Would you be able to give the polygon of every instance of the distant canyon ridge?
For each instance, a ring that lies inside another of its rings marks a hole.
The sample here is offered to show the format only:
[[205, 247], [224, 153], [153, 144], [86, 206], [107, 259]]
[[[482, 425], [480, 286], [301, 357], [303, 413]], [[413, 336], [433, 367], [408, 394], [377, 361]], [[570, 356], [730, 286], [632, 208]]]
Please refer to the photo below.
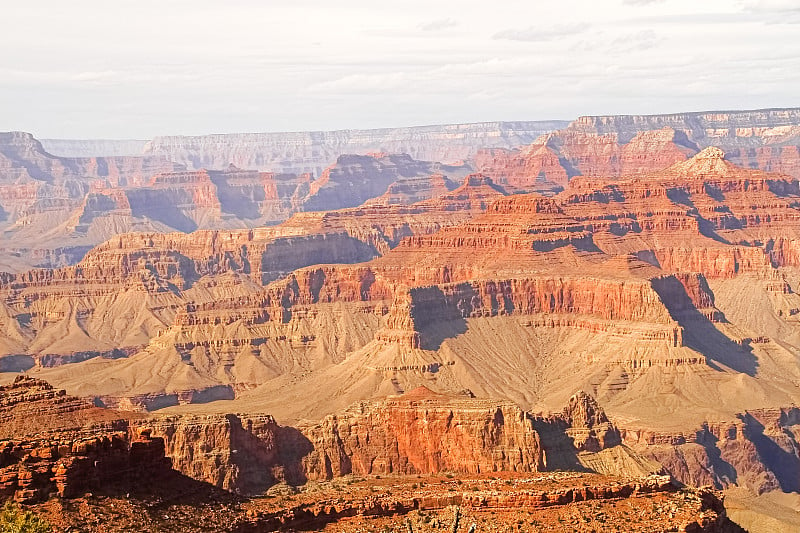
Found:
[[225, 134], [157, 137], [151, 140], [39, 140], [24, 132], [0, 133], [0, 271], [19, 272], [32, 267], [57, 267], [75, 264], [94, 246], [118, 234], [129, 232], [189, 232], [200, 229], [239, 229], [278, 224], [303, 211], [321, 211], [356, 207], [366, 202], [409, 204], [455, 189], [468, 173], [481, 172], [509, 193], [532, 192], [555, 194], [576, 176], [616, 177], [653, 171], [685, 159], [710, 146], [719, 146], [734, 164], [800, 177], [800, 108], [749, 111], [582, 117], [574, 121], [521, 121], [321, 132]]

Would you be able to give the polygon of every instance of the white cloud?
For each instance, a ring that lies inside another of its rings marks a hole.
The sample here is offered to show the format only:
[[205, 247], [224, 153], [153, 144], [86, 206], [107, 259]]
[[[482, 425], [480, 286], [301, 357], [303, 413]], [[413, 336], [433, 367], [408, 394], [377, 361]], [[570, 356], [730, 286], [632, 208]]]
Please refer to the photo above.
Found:
[[793, 0], [749, 0], [744, 2], [742, 10], [747, 16], [770, 25], [789, 24], [800, 24], [800, 4]]
[[450, 28], [456, 27], [458, 23], [455, 19], [451, 18], [443, 18], [441, 19], [434, 20], [421, 25], [420, 28], [423, 31], [438, 31]]
[[594, 0], [559, 0], [559, 12], [538, 9], [530, 0], [506, 0], [503, 9], [487, 9], [483, 0], [405, 0], [402, 4], [352, 0], [296, 0], [291, 3], [236, 0], [223, 4], [213, 0], [122, 0], [118, 2], [42, 0], [36, 3], [19, 3], [0, 18], [0, 49], [14, 51], [0, 56], [0, 130], [23, 129], [48, 137], [149, 137], [157, 134], [328, 129], [504, 119], [572, 118], [580, 114], [666, 112], [694, 109], [769, 107], [795, 104], [800, 78], [800, 42], [793, 27], [784, 23], [793, 20], [797, 3], [774, 0], [694, 0], [598, 2]]
[[493, 39], [503, 39], [517, 41], [526, 41], [530, 42], [555, 40], [584, 32], [589, 28], [589, 24], [585, 23], [576, 23], [572, 24], [547, 26], [533, 26], [523, 29], [506, 29], [494, 34]]

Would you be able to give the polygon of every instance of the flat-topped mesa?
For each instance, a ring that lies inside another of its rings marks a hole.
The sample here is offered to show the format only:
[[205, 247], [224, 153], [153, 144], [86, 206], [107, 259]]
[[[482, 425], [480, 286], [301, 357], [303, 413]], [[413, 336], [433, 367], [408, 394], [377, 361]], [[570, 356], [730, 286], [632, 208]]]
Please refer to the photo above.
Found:
[[340, 414], [328, 416], [316, 425], [299, 428], [312, 444], [312, 451], [303, 460], [305, 471], [310, 479], [327, 479], [351, 473], [357, 475], [398, 473], [403, 474], [421, 474], [443, 472], [477, 473], [503, 471], [532, 472], [541, 470], [541, 450], [538, 437], [525, 413], [512, 403], [454, 397], [416, 390], [408, 394], [378, 402], [360, 402]]

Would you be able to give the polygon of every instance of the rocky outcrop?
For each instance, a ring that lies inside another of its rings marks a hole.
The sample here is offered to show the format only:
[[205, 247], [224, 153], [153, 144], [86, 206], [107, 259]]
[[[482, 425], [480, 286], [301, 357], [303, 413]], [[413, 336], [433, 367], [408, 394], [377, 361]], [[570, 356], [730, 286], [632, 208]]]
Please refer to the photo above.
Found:
[[314, 180], [306, 197], [302, 199], [303, 211], [318, 211], [354, 207], [383, 194], [395, 183], [414, 178], [427, 177], [434, 172], [444, 172], [459, 177], [468, 173], [469, 168], [463, 166], [444, 166], [416, 160], [405, 154], [401, 155], [374, 154], [370, 156], [344, 155], [338, 157], [335, 164], [325, 169], [318, 179]]
[[[294, 430], [277, 425], [273, 418], [267, 415], [245, 417], [230, 414], [211, 416], [172, 416], [155, 418], [137, 423], [151, 430], [153, 435], [163, 439], [166, 456], [171, 458], [173, 468], [189, 477], [206, 482], [223, 489], [237, 492], [262, 493], [277, 482], [297, 482], [301, 473], [291, 464], [293, 451], [290, 436]], [[298, 455], [302, 453], [302, 442], [297, 442], [301, 447], [293, 452]]]
[[800, 473], [800, 447], [798, 439], [800, 432], [800, 411], [795, 407], [790, 408], [758, 409], [738, 415], [735, 420], [724, 422], [706, 422], [694, 432], [674, 433], [662, 433], [639, 429], [621, 429], [622, 439], [641, 453], [658, 461], [678, 480], [693, 486], [712, 485], [720, 488], [734, 486], [745, 487], [758, 494], [775, 490], [794, 492], [800, 490], [797, 480]]
[[500, 183], [521, 187], [528, 190], [546, 185], [562, 187], [575, 176], [612, 177], [646, 175], [683, 160], [710, 146], [722, 148], [731, 162], [747, 168], [756, 168], [770, 172], [780, 172], [800, 179], [800, 109], [771, 109], [749, 111], [684, 113], [668, 115], [650, 115], [592, 116], [580, 117], [565, 128], [544, 135], [527, 147], [516, 151], [491, 150], [479, 152], [475, 157], [476, 169], [498, 179]]
[[163, 439], [150, 437], [148, 431], [142, 431], [134, 440], [130, 440], [125, 432], [98, 432], [92, 436], [77, 438], [62, 437], [55, 439], [17, 439], [0, 441], [0, 496], [25, 503], [32, 503], [44, 500], [54, 494], [63, 498], [75, 497], [91, 490], [124, 492], [142, 482], [151, 483], [170, 471], [170, 461], [165, 456]]
[[345, 412], [327, 417], [317, 425], [300, 429], [311, 443], [313, 450], [304, 460], [304, 467], [309, 477], [323, 479], [350, 474], [431, 473], [445, 471], [472, 473], [503, 471], [531, 472], [541, 469], [541, 451], [537, 435], [524, 412], [512, 405], [465, 400], [440, 395], [420, 387], [405, 395], [376, 404], [359, 404]]
[[[608, 481], [592, 480], [592, 484], [583, 483], [581, 487], [552, 488], [543, 490], [525, 488], [526, 485], [537, 486], [524, 478], [506, 480], [502, 491], [490, 485], [479, 489], [477, 485], [472, 492], [415, 488], [410, 491], [401, 485], [395, 485], [404, 493], [361, 498], [346, 496], [299, 504], [273, 512], [254, 513], [253, 525], [278, 529], [297, 527], [312, 528], [354, 517], [369, 517], [374, 518], [408, 515], [411, 511], [428, 512], [456, 508], [453, 530], [458, 528], [458, 518], [464, 513], [477, 511], [495, 513], [514, 509], [526, 512], [586, 502], [600, 503], [606, 500], [622, 500], [656, 494], [668, 494], [675, 491], [668, 476], [649, 476], [651, 477], [621, 481]], [[696, 491], [683, 497], [695, 504], [695, 513], [702, 509], [703, 516], [689, 522], [678, 531], [725, 531], [726, 520], [724, 507], [718, 495], [710, 491]], [[501, 517], [497, 523], [509, 522], [509, 518]], [[544, 485], [546, 477], [535, 480]], [[573, 480], [562, 480], [567, 486]], [[410, 524], [408, 517], [405, 524]]]
[[11, 439], [54, 432], [76, 432], [88, 423], [108, 426], [120, 429], [118, 422], [126, 417], [112, 411], [97, 408], [87, 401], [66, 394], [64, 390], [56, 389], [45, 381], [21, 375], [16, 378], [12, 384], [0, 386], [0, 439]]
[[[25, 465], [42, 460], [50, 461], [37, 466], [43, 479], [75, 486], [61, 491], [62, 496], [86, 489], [91, 478], [102, 483], [108, 474], [86, 470], [100, 468], [127, 473], [139, 459], [151, 465], [146, 468], [170, 470], [164, 456], [171, 458], [171, 466], [186, 476], [229, 490], [241, 492], [262, 492], [277, 482], [303, 483], [307, 479], [329, 479], [350, 474], [428, 474], [446, 472], [473, 474], [492, 472], [534, 472], [544, 469], [544, 454], [598, 451], [619, 444], [618, 434], [594, 400], [583, 392], [572, 398], [563, 413], [538, 421], [511, 403], [435, 393], [425, 387], [378, 402], [363, 402], [317, 423], [297, 427], [279, 426], [270, 415], [161, 416], [148, 418], [95, 407], [40, 380], [21, 376], [11, 385], [0, 388], [0, 436], [10, 439], [0, 446], [0, 464], [7, 468], [7, 490], [29, 490], [17, 482], [30, 477], [12, 475]], [[558, 432], [573, 443], [562, 449], [543, 449], [536, 427], [549, 424], [548, 439]], [[47, 486], [41, 486], [36, 495], [46, 495]], [[27, 492], [25, 498], [37, 496]]]
[[131, 485], [159, 478], [170, 470], [170, 461], [166, 458], [163, 439], [151, 437], [149, 430], [143, 429], [129, 435], [128, 426], [130, 419], [112, 411], [96, 408], [84, 400], [71, 396], [41, 380], [20, 376], [12, 384], [0, 387], [0, 496], [27, 503], [43, 500], [54, 494], [63, 497], [73, 497], [90, 490], [130, 490]]

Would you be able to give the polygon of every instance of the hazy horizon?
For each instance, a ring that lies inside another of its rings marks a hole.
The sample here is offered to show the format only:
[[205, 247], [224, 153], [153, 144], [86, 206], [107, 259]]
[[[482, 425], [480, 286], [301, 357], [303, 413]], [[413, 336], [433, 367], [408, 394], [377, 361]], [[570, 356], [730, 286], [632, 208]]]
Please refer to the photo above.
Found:
[[794, 35], [800, 23], [800, 7], [790, 0], [750, 0], [693, 2], [686, 0], [563, 0], [556, 11], [548, 4], [511, 0], [496, 8], [474, 1], [436, 3], [410, 0], [400, 5], [379, 5], [361, 0], [345, 0], [335, 4], [305, 0], [286, 5], [240, 0], [222, 5], [210, 0], [124, 1], [111, 4], [90, 0], [63, 3], [50, 0], [30, 5], [15, 4], [0, 21], [0, 42], [9, 53], [0, 58], [0, 131], [19, 130], [50, 139], [148, 139], [161, 135], [200, 135], [218, 133], [321, 131], [522, 120], [571, 120], [583, 115], [658, 114], [714, 110], [775, 108], [796, 101], [800, 78], [800, 45]]

